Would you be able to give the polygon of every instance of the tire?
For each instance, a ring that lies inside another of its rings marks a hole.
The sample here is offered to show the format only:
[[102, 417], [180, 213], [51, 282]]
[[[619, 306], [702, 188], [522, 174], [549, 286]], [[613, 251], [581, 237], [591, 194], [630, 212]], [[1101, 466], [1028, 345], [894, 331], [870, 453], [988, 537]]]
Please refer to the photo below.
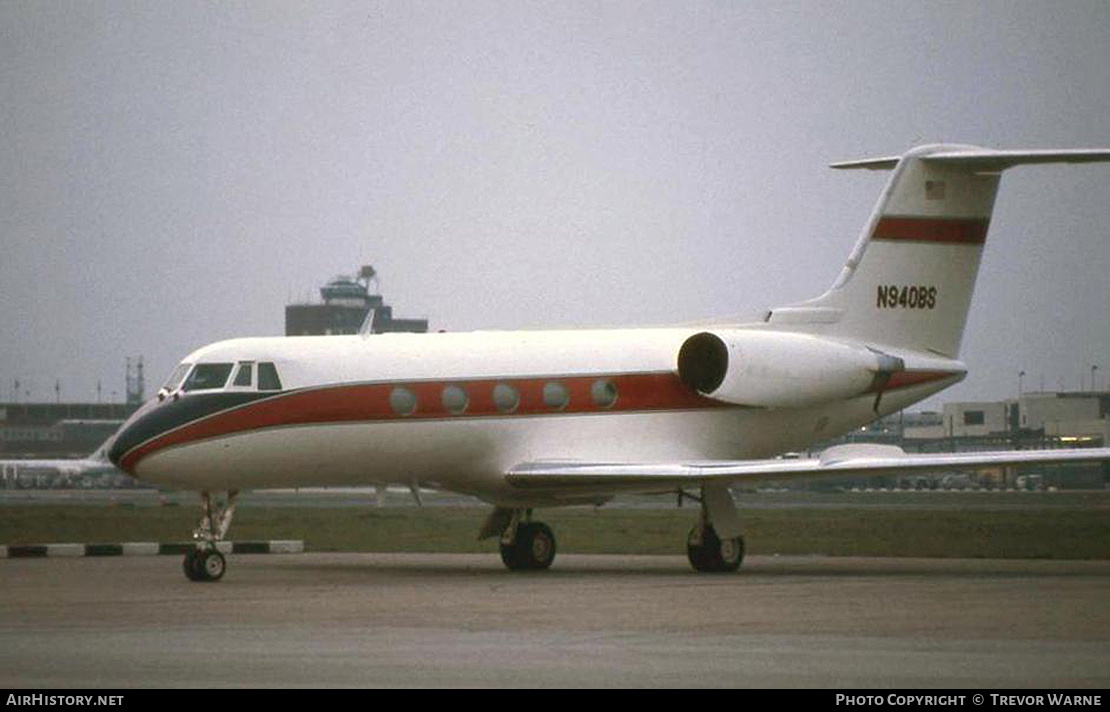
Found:
[[712, 527], [698, 525], [690, 530], [687, 541], [687, 554], [692, 567], [699, 572], [734, 572], [741, 566], [745, 552], [745, 544], [742, 536], [722, 541]]
[[688, 534], [687, 541], [687, 553], [689, 562], [694, 569], [699, 572], [704, 572], [711, 571], [712, 562], [706, 554], [706, 549], [704, 545], [704, 531], [701, 526], [695, 525]]
[[515, 541], [510, 545], [501, 544], [501, 556], [504, 564], [511, 570], [543, 570], [549, 568], [554, 560], [556, 552], [556, 540], [552, 531], [547, 525], [537, 522], [529, 522], [518, 526]]
[[202, 573], [199, 569], [198, 564], [198, 555], [200, 552], [194, 547], [190, 547], [185, 553], [183, 561], [183, 570], [189, 581], [199, 581], [203, 580]]
[[198, 557], [197, 569], [200, 571], [204, 581], [218, 581], [223, 577], [226, 571], [226, 558], [218, 551], [213, 549], [201, 553]]
[[509, 570], [520, 570], [525, 568], [524, 562], [519, 554], [516, 542], [508, 545], [502, 543], [500, 546], [501, 557], [504, 564]]

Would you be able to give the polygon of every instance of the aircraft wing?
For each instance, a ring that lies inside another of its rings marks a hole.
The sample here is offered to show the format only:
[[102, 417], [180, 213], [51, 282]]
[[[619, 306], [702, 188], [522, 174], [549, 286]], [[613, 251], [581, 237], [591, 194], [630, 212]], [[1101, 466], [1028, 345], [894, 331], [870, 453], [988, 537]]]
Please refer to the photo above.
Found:
[[1012, 465], [1053, 464], [1110, 461], [1110, 448], [1098, 448], [950, 453], [908, 454], [895, 445], [849, 444], [828, 448], [818, 458], [668, 463], [596, 463], [565, 461], [538, 461], [518, 464], [506, 474], [507, 482], [521, 489], [590, 493], [619, 492], [665, 492], [680, 488], [717, 484], [779, 482], [796, 479], [873, 476], [944, 470], [985, 468]]

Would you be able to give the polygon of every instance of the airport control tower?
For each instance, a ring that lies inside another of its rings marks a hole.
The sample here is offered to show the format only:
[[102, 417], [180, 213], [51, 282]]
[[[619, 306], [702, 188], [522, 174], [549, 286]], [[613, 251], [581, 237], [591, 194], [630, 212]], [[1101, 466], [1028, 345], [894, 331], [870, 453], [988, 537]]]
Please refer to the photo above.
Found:
[[300, 304], [290, 304], [286, 306], [285, 319], [285, 336], [357, 334], [369, 315], [372, 333], [403, 332], [419, 333], [428, 332], [428, 319], [401, 319], [392, 317], [392, 307], [386, 304], [380, 294], [370, 293], [370, 282], [374, 280], [376, 273], [372, 266], [366, 264], [360, 268], [357, 278], [340, 275], [320, 288], [322, 303]]

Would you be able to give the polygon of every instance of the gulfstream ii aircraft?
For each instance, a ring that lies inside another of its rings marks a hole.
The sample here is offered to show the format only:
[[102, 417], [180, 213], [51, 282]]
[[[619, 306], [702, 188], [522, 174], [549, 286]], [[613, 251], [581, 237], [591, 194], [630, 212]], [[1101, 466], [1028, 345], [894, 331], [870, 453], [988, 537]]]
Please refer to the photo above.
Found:
[[835, 164], [833, 168], [892, 170], [889, 182], [837, 280], [825, 293], [807, 302], [771, 309], [748, 321], [721, 320], [710, 326], [630, 329], [248, 338], [217, 342], [187, 355], [159, 393], [124, 425], [109, 453], [114, 464], [143, 481], [201, 492], [204, 515], [183, 568], [191, 580], [216, 580], [227, 566], [214, 544], [226, 535], [238, 491], [255, 488], [396, 483], [471, 494], [494, 506], [480, 534], [499, 538], [502, 560], [512, 570], [550, 567], [557, 545], [549, 527], [532, 519], [532, 508], [604, 502], [619, 493], [698, 492], [702, 512], [687, 541], [688, 558], [697, 571], [737, 570], [745, 553], [741, 525], [728, 485], [830, 476], [861, 476], [978, 466], [1110, 459], [1110, 448], [924, 455], [909, 455], [893, 446], [849, 445], [831, 447], [812, 459], [770, 459], [837, 436], [926, 398], [965, 378], [960, 346], [1001, 172], [1022, 164], [1110, 161], [1110, 150], [1002, 151], [963, 145], [929, 145], [898, 156]]

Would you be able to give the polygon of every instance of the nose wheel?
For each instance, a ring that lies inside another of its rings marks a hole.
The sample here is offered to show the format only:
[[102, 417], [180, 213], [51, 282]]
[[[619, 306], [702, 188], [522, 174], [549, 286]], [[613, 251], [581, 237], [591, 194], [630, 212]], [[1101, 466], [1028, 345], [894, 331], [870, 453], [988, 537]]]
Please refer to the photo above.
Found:
[[185, 555], [183, 563], [184, 572], [187, 578], [192, 581], [216, 581], [222, 578], [226, 570], [226, 560], [222, 553], [215, 549], [205, 549], [191, 548]]
[[212, 582], [220, 580], [226, 572], [226, 558], [217, 548], [217, 543], [225, 538], [233, 516], [238, 495], [238, 491], [229, 491], [226, 501], [221, 505], [207, 492], [201, 492], [203, 512], [202, 520], [192, 534], [196, 544], [188, 549], [183, 560], [183, 570], [189, 581], [204, 582]]

